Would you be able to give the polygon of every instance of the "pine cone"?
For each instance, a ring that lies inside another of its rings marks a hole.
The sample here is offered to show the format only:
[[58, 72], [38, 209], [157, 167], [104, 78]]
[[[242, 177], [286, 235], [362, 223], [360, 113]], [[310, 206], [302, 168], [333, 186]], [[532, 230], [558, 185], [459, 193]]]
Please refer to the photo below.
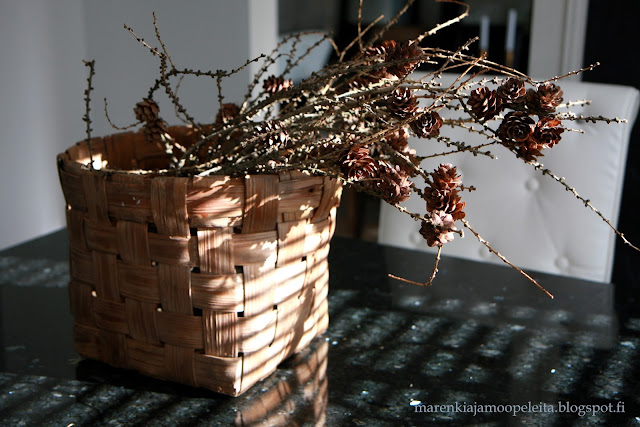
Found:
[[450, 230], [457, 230], [454, 226], [455, 223], [452, 216], [441, 211], [434, 211], [430, 213], [431, 224], [426, 221], [422, 221], [420, 233], [427, 242], [428, 246], [432, 247], [435, 246], [442, 246], [446, 243], [454, 239], [454, 232]]
[[480, 119], [489, 120], [502, 111], [502, 98], [498, 97], [496, 90], [491, 90], [486, 87], [481, 87], [471, 92], [467, 103], [474, 115]]
[[367, 76], [360, 76], [349, 83], [349, 88], [354, 89], [361, 88], [384, 79], [401, 79], [406, 77], [418, 66], [422, 63], [422, 60], [413, 60], [411, 59], [422, 55], [422, 50], [417, 44], [399, 43], [393, 40], [385, 40], [385, 41], [364, 51], [365, 60], [362, 65], [371, 65], [392, 62], [394, 63], [387, 66], [382, 66], [366, 72]]
[[240, 111], [240, 107], [233, 103], [223, 103], [221, 109], [216, 113], [215, 123], [219, 125], [225, 122], [230, 121], [237, 117]]
[[546, 83], [538, 86], [537, 90], [529, 89], [526, 94], [526, 103], [528, 108], [535, 113], [544, 115], [547, 114], [554, 113], [556, 109], [563, 101], [563, 92], [560, 87], [552, 83]]
[[403, 79], [413, 72], [423, 61], [419, 59], [410, 59], [420, 57], [423, 53], [417, 43], [412, 43], [408, 42], [402, 43], [395, 43], [386, 48], [385, 62], [393, 62], [387, 68], [387, 72], [395, 76], [400, 79]]
[[263, 85], [265, 92], [272, 94], [282, 91], [290, 89], [293, 85], [293, 81], [290, 79], [284, 79], [284, 77], [273, 75], [264, 80]]
[[516, 156], [524, 160], [525, 162], [530, 163], [537, 162], [537, 158], [543, 156], [541, 152], [542, 147], [531, 140], [527, 141], [527, 142], [520, 144], [515, 147]]
[[168, 124], [164, 120], [160, 119], [155, 120], [150, 122], [146, 122], [142, 128], [142, 132], [145, 138], [148, 142], [155, 143], [162, 143], [163, 140], [168, 132]]
[[278, 124], [272, 121], [267, 121], [254, 127], [254, 135], [258, 136], [264, 146], [277, 147], [281, 149], [285, 148], [289, 142], [289, 136], [285, 129], [284, 129]]
[[354, 80], [350, 81], [348, 85], [351, 90], [364, 89], [371, 85], [376, 83], [384, 79], [390, 80], [394, 80], [397, 78], [395, 76], [387, 72], [386, 67], [381, 67], [365, 71], [365, 74], [357, 76]]
[[415, 120], [410, 123], [410, 127], [417, 136], [423, 138], [428, 138], [435, 137], [439, 135], [439, 130], [441, 127], [443, 122], [442, 119], [438, 113], [434, 111], [428, 111], [421, 115]]
[[384, 137], [384, 141], [388, 144], [395, 150], [404, 154], [410, 151], [412, 149], [409, 147], [408, 140], [409, 134], [405, 128], [401, 128], [388, 134]]
[[383, 163], [380, 169], [379, 180], [370, 181], [370, 185], [374, 191], [378, 193], [387, 203], [394, 204], [399, 203], [409, 199], [411, 192], [411, 183], [406, 173], [397, 165], [389, 165]]
[[[407, 157], [410, 162], [415, 166], [420, 166], [420, 160], [416, 155], [416, 150], [410, 147], [408, 141], [409, 133], [405, 128], [401, 128], [391, 133], [386, 135], [383, 140], [385, 142], [395, 150]], [[411, 176], [415, 176], [418, 172], [415, 167], [413, 167], [402, 160], [398, 160], [397, 164], [404, 174]]]
[[401, 120], [408, 118], [416, 112], [418, 107], [417, 99], [413, 93], [413, 91], [407, 88], [396, 88], [387, 99], [387, 108], [390, 113]]
[[463, 219], [466, 215], [463, 210], [467, 204], [461, 201], [461, 198], [457, 190], [440, 190], [427, 187], [423, 196], [427, 202], [427, 212], [441, 211], [451, 215], [454, 220]]
[[[554, 119], [546, 120], [541, 120], [542, 124], [540, 125], [538, 139], [535, 135], [535, 130], [539, 126], [525, 112], [515, 111], [507, 115], [498, 129], [497, 133], [504, 145], [512, 149], [518, 157], [529, 163], [537, 161], [537, 157], [544, 156], [541, 152], [550, 142], [559, 140], [559, 135], [563, 129], [554, 127], [553, 123], [558, 121]], [[539, 138], [548, 138], [547, 142], [543, 139]]]
[[378, 59], [384, 59], [388, 55], [390, 51], [395, 50], [398, 44], [395, 40], [383, 40], [380, 44], [367, 48], [364, 52], [364, 56], [376, 56], [381, 57]]
[[545, 148], [551, 148], [561, 140], [561, 133], [564, 132], [564, 128], [560, 127], [561, 121], [550, 117], [544, 117], [538, 121], [533, 133], [532, 138], [537, 143], [541, 145]]
[[158, 119], [159, 107], [155, 101], [148, 98], [144, 98], [143, 100], [137, 103], [133, 110], [136, 118], [140, 122], [144, 122], [146, 123], [153, 122]]
[[349, 180], [356, 181], [360, 181], [370, 179], [376, 177], [378, 173], [379, 167], [378, 163], [375, 159], [371, 157], [369, 148], [361, 145], [353, 145], [343, 158], [341, 168], [344, 174]]
[[505, 103], [516, 104], [520, 104], [525, 101], [526, 90], [524, 81], [517, 78], [511, 77], [503, 82], [497, 89], [497, 94]]
[[461, 198], [458, 193], [458, 188], [463, 184], [460, 175], [457, 175], [457, 168], [448, 163], [444, 164], [440, 164], [438, 168], [430, 174], [432, 181], [424, 190], [423, 198], [427, 201], [427, 212], [440, 211], [451, 215], [454, 220], [465, 218], [464, 208], [467, 203], [461, 202]]
[[526, 112], [515, 111], [507, 114], [498, 128], [497, 133], [498, 137], [502, 140], [503, 144], [508, 145], [512, 145], [514, 142], [517, 143], [523, 142], [530, 138], [533, 133], [535, 122]]
[[462, 184], [462, 181], [460, 175], [457, 175], [457, 168], [449, 163], [440, 164], [438, 168], [430, 174], [433, 180], [432, 187], [438, 190], [454, 190]]

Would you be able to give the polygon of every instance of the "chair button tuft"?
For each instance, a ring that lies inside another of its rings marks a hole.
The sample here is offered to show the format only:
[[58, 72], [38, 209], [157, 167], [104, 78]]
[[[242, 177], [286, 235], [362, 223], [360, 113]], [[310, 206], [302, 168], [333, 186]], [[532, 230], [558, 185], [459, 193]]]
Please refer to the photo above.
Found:
[[527, 180], [525, 184], [526, 189], [533, 192], [538, 190], [540, 186], [539, 180], [535, 178], [531, 178]]
[[569, 268], [570, 264], [570, 263], [569, 259], [563, 256], [561, 256], [556, 259], [555, 263], [557, 268], [558, 268], [563, 271], [565, 271]]

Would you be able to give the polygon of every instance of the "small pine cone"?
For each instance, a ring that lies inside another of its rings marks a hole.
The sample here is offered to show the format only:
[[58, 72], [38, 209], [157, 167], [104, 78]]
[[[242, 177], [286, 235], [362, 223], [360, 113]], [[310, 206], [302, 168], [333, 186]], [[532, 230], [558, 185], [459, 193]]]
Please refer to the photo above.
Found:
[[268, 93], [273, 94], [282, 91], [290, 89], [293, 85], [293, 81], [290, 79], [285, 79], [284, 77], [273, 75], [264, 80], [263, 85], [264, 90]]
[[280, 125], [272, 121], [267, 121], [254, 127], [254, 135], [259, 136], [262, 143], [266, 146], [282, 148], [285, 148], [289, 142], [289, 136], [286, 130], [282, 129]]
[[522, 159], [528, 163], [533, 163], [537, 162], [537, 158], [543, 156], [541, 152], [542, 146], [537, 144], [532, 141], [528, 141], [515, 147], [516, 155], [517, 157]]
[[432, 211], [429, 216], [431, 223], [423, 220], [421, 224], [420, 233], [427, 242], [430, 247], [436, 246], [440, 247], [454, 239], [454, 234], [453, 230], [457, 230], [454, 226], [455, 222], [451, 215], [441, 211]]
[[394, 204], [408, 200], [411, 194], [411, 183], [408, 176], [399, 166], [395, 165], [382, 164], [380, 169], [379, 180], [370, 181], [371, 188], [378, 193], [387, 203]]
[[420, 65], [421, 60], [411, 59], [422, 55], [422, 51], [416, 43], [411, 44], [407, 43], [399, 43], [393, 40], [386, 40], [375, 46], [369, 48], [364, 52], [365, 58], [364, 65], [368, 65], [392, 63], [387, 66], [376, 68], [366, 72], [367, 76], [360, 76], [350, 83], [350, 88], [354, 89], [367, 86], [383, 79], [395, 80], [404, 78], [414, 71], [416, 67]]
[[454, 220], [463, 219], [466, 215], [464, 211], [466, 203], [461, 201], [461, 198], [457, 190], [440, 190], [427, 187], [424, 192], [424, 198], [426, 199], [428, 212], [437, 211], [441, 211], [450, 214]]
[[[410, 162], [415, 166], [420, 166], [420, 161], [416, 154], [416, 150], [410, 147], [408, 141], [409, 133], [405, 128], [401, 128], [385, 136], [384, 141], [395, 150], [407, 157]], [[415, 176], [418, 172], [416, 168], [399, 159], [398, 166], [403, 172], [409, 176]]]
[[215, 123], [219, 125], [225, 122], [230, 121], [237, 117], [240, 111], [240, 107], [233, 103], [223, 103], [221, 109], [216, 113]]
[[157, 119], [151, 122], [146, 122], [142, 128], [142, 132], [145, 138], [148, 142], [157, 143], [162, 142], [168, 132], [168, 125], [163, 119]]
[[442, 119], [438, 113], [434, 111], [428, 111], [421, 115], [415, 120], [410, 123], [410, 126], [413, 131], [418, 137], [425, 138], [437, 137], [439, 134], [439, 130], [443, 123]]
[[433, 180], [432, 187], [438, 190], [447, 190], [449, 191], [454, 190], [462, 184], [462, 181], [460, 175], [457, 175], [457, 168], [449, 163], [440, 164], [435, 171], [430, 174]]
[[403, 79], [413, 72], [423, 61], [419, 59], [413, 59], [421, 56], [423, 53], [417, 43], [412, 43], [408, 42], [402, 43], [394, 43], [393, 45], [386, 49], [385, 62], [393, 62], [387, 68], [387, 72], [395, 76], [400, 79]]
[[397, 78], [395, 76], [387, 72], [385, 68], [383, 67], [365, 71], [365, 74], [359, 75], [349, 82], [348, 87], [352, 90], [365, 89], [371, 85], [379, 82], [384, 79], [390, 80], [394, 80]]
[[503, 82], [497, 89], [497, 95], [501, 98], [503, 102], [513, 104], [520, 104], [525, 101], [526, 90], [524, 81], [517, 78], [511, 77]]
[[497, 92], [486, 87], [481, 87], [472, 91], [467, 102], [472, 112], [477, 118], [487, 120], [492, 118], [503, 110], [502, 99], [497, 94]]
[[532, 138], [535, 142], [547, 148], [551, 148], [561, 140], [561, 133], [564, 132], [564, 128], [560, 127], [561, 121], [550, 117], [544, 117], [538, 121], [533, 133]]
[[364, 56], [377, 56], [383, 59], [387, 56], [388, 52], [396, 48], [397, 44], [396, 40], [383, 40], [380, 44], [370, 47], [364, 51]]
[[384, 141], [388, 144], [395, 150], [401, 153], [406, 153], [410, 149], [408, 141], [409, 135], [405, 128], [400, 128], [388, 134], [384, 137]]
[[497, 133], [498, 137], [502, 140], [503, 144], [510, 145], [517, 143], [523, 142], [529, 139], [533, 133], [536, 122], [525, 112], [515, 111], [507, 114], [498, 128]]
[[396, 88], [387, 99], [387, 108], [390, 113], [399, 119], [404, 120], [417, 112], [418, 104], [417, 99], [413, 93], [413, 91], [407, 88]]
[[526, 103], [528, 108], [535, 113], [544, 115], [547, 114], [554, 113], [556, 109], [563, 101], [563, 92], [560, 87], [552, 83], [546, 83], [538, 86], [537, 90], [529, 89], [526, 94]]
[[133, 110], [136, 118], [139, 122], [143, 122], [148, 123], [156, 121], [158, 118], [159, 111], [159, 107], [155, 101], [148, 98], [144, 98], [143, 100], [137, 103]]
[[360, 181], [370, 179], [375, 177], [378, 175], [379, 165], [375, 159], [371, 157], [369, 148], [361, 145], [353, 145], [342, 159], [342, 163], [341, 168], [344, 174], [349, 180], [356, 181]]

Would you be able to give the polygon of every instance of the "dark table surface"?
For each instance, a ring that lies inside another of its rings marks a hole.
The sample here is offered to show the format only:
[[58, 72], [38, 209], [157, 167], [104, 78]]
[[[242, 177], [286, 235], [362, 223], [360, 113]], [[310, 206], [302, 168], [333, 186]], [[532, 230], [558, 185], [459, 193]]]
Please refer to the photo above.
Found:
[[542, 274], [533, 275], [556, 296], [552, 301], [510, 268], [444, 257], [434, 286], [423, 288], [388, 279], [387, 272], [422, 281], [431, 272], [432, 255], [353, 240], [334, 238], [330, 256], [330, 327], [306, 350], [283, 363], [275, 373], [237, 398], [146, 377], [90, 360], [80, 359], [73, 350], [71, 317], [67, 297], [68, 268], [66, 232], [62, 230], [0, 253], [0, 418], [8, 425], [268, 425], [480, 425], [484, 426], [521, 425], [559, 426], [572, 425], [640, 425], [640, 318], [633, 304], [616, 304], [616, 286]]

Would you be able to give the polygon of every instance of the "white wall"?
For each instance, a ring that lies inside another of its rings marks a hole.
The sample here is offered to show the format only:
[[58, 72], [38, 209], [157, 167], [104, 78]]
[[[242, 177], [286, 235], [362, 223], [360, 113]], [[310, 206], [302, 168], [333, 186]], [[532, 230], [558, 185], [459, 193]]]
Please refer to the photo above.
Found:
[[[277, 37], [277, 0], [193, 0], [186, 2], [170, 1], [84, 0], [26, 0], [16, 1], [2, 0], [0, 6], [0, 119], [0, 249], [64, 227], [64, 203], [59, 185], [55, 163], [55, 155], [85, 136], [82, 118], [84, 112], [83, 93], [87, 72], [81, 59], [96, 59], [92, 113], [94, 135], [102, 135], [114, 132], [103, 115], [103, 98], [108, 97], [111, 119], [121, 126], [133, 122], [132, 108], [146, 93], [157, 74], [157, 60], [122, 27], [125, 22], [147, 41], [157, 45], [152, 23], [152, 11], [156, 12], [163, 40], [178, 67], [210, 69], [231, 69], [239, 66], [251, 56], [275, 46]], [[181, 99], [198, 121], [210, 121], [218, 108], [215, 82], [184, 80], [180, 92]], [[251, 74], [246, 70], [226, 82], [223, 88], [227, 101], [241, 101]], [[177, 123], [172, 107], [161, 101], [165, 119], [171, 123]]]
[[0, 2], [0, 220], [0, 249], [61, 227], [64, 223], [64, 203], [58, 183], [55, 161], [56, 154], [82, 136], [82, 107], [83, 68], [81, 60], [84, 54], [84, 26], [81, 0], [62, 0], [54, 2], [43, 0], [23, 0]]

